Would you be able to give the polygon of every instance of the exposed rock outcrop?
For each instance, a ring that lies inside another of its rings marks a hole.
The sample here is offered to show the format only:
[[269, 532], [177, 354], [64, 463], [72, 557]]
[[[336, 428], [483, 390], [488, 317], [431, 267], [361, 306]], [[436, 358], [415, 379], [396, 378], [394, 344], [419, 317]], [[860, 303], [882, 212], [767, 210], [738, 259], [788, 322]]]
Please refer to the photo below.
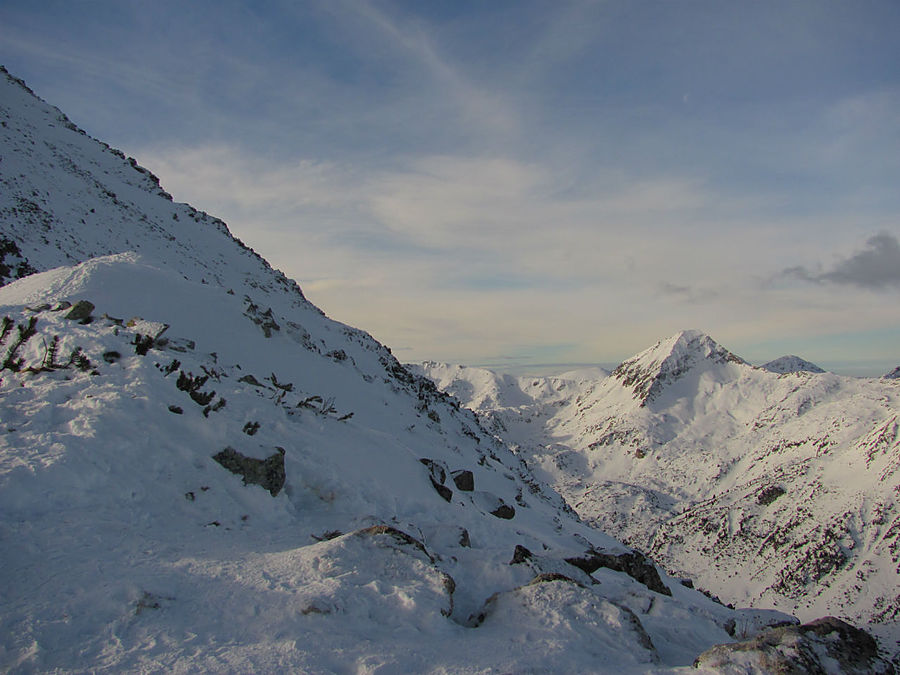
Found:
[[748, 640], [713, 647], [699, 656], [694, 663], [694, 668], [710, 668], [722, 673], [748, 674], [755, 673], [794, 675], [823, 675], [830, 673], [893, 675], [895, 671], [892, 665], [879, 657], [876, 642], [868, 633], [834, 617], [826, 617], [806, 624], [769, 629]]
[[671, 591], [662, 581], [654, 564], [638, 551], [634, 551], [618, 554], [613, 554], [596, 551], [589, 551], [584, 556], [567, 558], [567, 562], [590, 574], [601, 568], [606, 568], [616, 571], [623, 572], [646, 586], [651, 590], [668, 596], [672, 595]]
[[279, 447], [275, 453], [263, 460], [247, 457], [232, 448], [227, 447], [212, 458], [225, 468], [235, 474], [242, 476], [245, 485], [250, 484], [259, 485], [270, 492], [273, 497], [277, 496], [285, 482], [285, 471], [284, 462], [285, 450]]

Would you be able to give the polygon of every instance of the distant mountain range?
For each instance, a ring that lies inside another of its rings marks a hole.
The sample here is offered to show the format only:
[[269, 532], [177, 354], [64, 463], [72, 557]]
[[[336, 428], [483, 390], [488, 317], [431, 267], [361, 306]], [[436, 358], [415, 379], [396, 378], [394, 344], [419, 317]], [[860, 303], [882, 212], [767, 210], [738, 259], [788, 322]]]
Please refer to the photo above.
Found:
[[481, 415], [485, 425], [506, 441], [541, 479], [555, 486], [585, 521], [620, 538], [656, 559], [674, 574], [692, 577], [697, 585], [732, 603], [778, 608], [806, 619], [828, 613], [862, 623], [894, 645], [900, 637], [900, 538], [900, 513], [896, 504], [900, 480], [900, 391], [895, 380], [845, 377], [823, 372], [798, 357], [788, 357], [754, 368], [699, 331], [683, 331], [624, 361], [609, 377], [578, 381], [548, 378], [522, 378], [516, 381], [458, 367], [426, 363], [419, 371]]

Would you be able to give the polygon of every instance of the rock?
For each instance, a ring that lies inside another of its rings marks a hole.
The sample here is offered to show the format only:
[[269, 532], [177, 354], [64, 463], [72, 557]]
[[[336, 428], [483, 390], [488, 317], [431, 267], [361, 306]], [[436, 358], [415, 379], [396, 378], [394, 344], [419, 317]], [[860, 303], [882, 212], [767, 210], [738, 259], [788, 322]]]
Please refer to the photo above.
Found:
[[432, 480], [438, 484], [443, 485], [446, 479], [447, 470], [446, 465], [442, 462], [428, 458], [420, 458], [420, 462], [427, 467], [430, 473]]
[[451, 472], [452, 479], [458, 490], [470, 492], [474, 490], [474, 474], [468, 470], [459, 470]]
[[448, 502], [451, 502], [453, 493], [451, 489], [447, 488], [447, 487], [436, 482], [434, 478], [430, 478], [430, 479], [433, 486], [440, 496]]
[[499, 507], [492, 511], [490, 513], [496, 517], [507, 520], [512, 519], [515, 515], [515, 510], [512, 506], [502, 503]]
[[879, 657], [876, 642], [868, 633], [834, 617], [826, 617], [806, 624], [769, 629], [748, 640], [715, 646], [704, 652], [695, 660], [694, 667], [712, 669], [725, 673], [776, 673], [789, 675], [834, 673], [892, 675], [896, 672], [892, 665]]
[[541, 573], [534, 577], [527, 585], [529, 586], [556, 581], [560, 581], [573, 584], [580, 587], [584, 588], [584, 585], [572, 578], [559, 573]]
[[428, 468], [431, 482], [434, 488], [442, 498], [449, 502], [451, 501], [453, 493], [451, 489], [443, 485], [446, 479], [447, 471], [446, 465], [441, 462], [427, 458], [420, 458], [420, 462]]
[[757, 496], [757, 503], [764, 506], [770, 505], [772, 503], [786, 492], [784, 488], [780, 486], [775, 485], [764, 488]]
[[225, 449], [213, 456], [214, 460], [233, 473], [242, 476], [245, 485], [250, 484], [259, 485], [270, 492], [273, 497], [277, 496], [285, 482], [284, 456], [285, 452], [283, 448], [277, 448], [277, 452], [263, 460], [247, 457], [227, 446]]
[[259, 387], [267, 387], [263, 383], [259, 381], [251, 374], [248, 374], [241, 377], [238, 381], [244, 383]]
[[66, 315], [65, 317], [67, 320], [82, 321], [89, 318], [95, 307], [90, 301], [82, 300], [74, 304]]
[[435, 561], [434, 557], [428, 552], [425, 546], [420, 540], [405, 532], [388, 525], [381, 524], [372, 526], [352, 532], [350, 536], [389, 536], [400, 544], [412, 546], [424, 554], [431, 562]]
[[672, 595], [671, 590], [664, 585], [654, 564], [639, 552], [634, 551], [618, 554], [613, 554], [596, 551], [589, 551], [582, 557], [565, 558], [567, 562], [583, 570], [589, 575], [602, 567], [625, 573], [654, 591], [668, 596]]
[[492, 493], [484, 491], [476, 491], [472, 493], [472, 501], [482, 511], [503, 519], [512, 519], [515, 515], [515, 511], [514, 507], [507, 505], [503, 499]]
[[509, 565], [520, 564], [532, 558], [533, 554], [529, 549], [521, 545], [516, 545], [513, 557], [509, 563]]
[[254, 323], [259, 326], [266, 338], [271, 338], [274, 331], [280, 331], [280, 327], [274, 319], [273, 311], [270, 307], [264, 311], [257, 305], [251, 301], [249, 297], [245, 296], [245, 301], [247, 305], [244, 315]]

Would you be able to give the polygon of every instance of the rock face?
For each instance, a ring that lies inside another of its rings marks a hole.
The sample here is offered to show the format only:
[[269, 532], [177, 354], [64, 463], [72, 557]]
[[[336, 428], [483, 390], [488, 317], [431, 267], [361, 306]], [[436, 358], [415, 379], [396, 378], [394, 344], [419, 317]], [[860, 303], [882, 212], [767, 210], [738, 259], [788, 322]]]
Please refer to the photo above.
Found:
[[625, 573], [654, 591], [668, 596], [672, 595], [671, 590], [663, 584], [655, 565], [638, 551], [614, 554], [595, 551], [591, 551], [583, 556], [567, 558], [566, 561], [584, 571], [589, 575], [601, 568], [606, 568]]
[[695, 668], [710, 668], [722, 673], [805, 675], [824, 675], [828, 673], [893, 675], [895, 671], [892, 665], [879, 657], [877, 645], [870, 635], [837, 618], [826, 617], [806, 624], [769, 629], [748, 640], [714, 647], [700, 655], [694, 663]]
[[269, 491], [273, 497], [277, 496], [284, 485], [286, 480], [284, 463], [285, 450], [277, 447], [277, 452], [263, 460], [247, 457], [229, 447], [214, 455], [213, 459], [233, 473], [243, 477], [244, 484], [251, 484], [258, 485]]
[[633, 391], [634, 398], [643, 406], [653, 401], [669, 385], [675, 382], [696, 366], [704, 362], [715, 364], [731, 363], [744, 363], [744, 361], [718, 344], [707, 335], [698, 331], [691, 330], [681, 332], [622, 363], [612, 372], [611, 376]]

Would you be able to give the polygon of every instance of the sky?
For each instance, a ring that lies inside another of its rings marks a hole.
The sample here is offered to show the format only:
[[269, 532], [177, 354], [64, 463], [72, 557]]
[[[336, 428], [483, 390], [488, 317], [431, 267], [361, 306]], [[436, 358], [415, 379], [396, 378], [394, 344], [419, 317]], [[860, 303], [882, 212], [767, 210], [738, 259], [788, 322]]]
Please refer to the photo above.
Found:
[[173, 197], [224, 219], [234, 234], [299, 283], [307, 297], [335, 319], [367, 330], [406, 362], [430, 359], [535, 374], [582, 364], [612, 365], [683, 329], [700, 329], [753, 364], [794, 353], [838, 373], [880, 376], [900, 364], [900, 42], [900, 4], [894, 0], [627, 1], [539, 0], [306, 0], [154, 0], [0, 0], [0, 62], [91, 135], [120, 149], [154, 172]]

